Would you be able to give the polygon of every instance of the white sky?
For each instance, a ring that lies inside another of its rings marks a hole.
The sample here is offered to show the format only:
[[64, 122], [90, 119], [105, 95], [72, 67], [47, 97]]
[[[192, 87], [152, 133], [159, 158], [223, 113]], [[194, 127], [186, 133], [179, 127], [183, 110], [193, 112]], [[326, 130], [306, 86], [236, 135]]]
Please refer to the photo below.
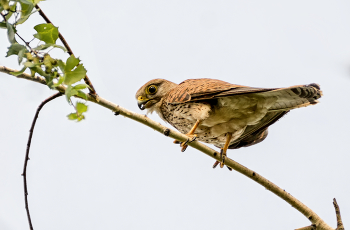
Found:
[[[313, 210], [334, 228], [336, 222], [332, 199], [336, 197], [340, 206], [345, 228], [350, 226], [349, 136], [350, 28], [350, 1], [278, 1], [274, 0], [258, 1], [190, 1], [151, 1], [85, 1], [82, 5], [72, 0], [53, 0], [41, 3], [41, 7], [63, 34], [77, 56], [81, 58], [99, 95], [129, 109], [139, 112], [134, 96], [138, 88], [150, 79], [164, 78], [178, 83], [189, 78], [215, 78], [237, 84], [259, 87], [284, 87], [315, 82], [320, 84], [324, 94], [318, 105], [293, 111], [270, 128], [268, 138], [258, 146], [228, 151], [229, 157], [264, 176], [293, 195]], [[105, 229], [222, 229], [294, 229], [309, 225], [309, 221], [291, 206], [253, 181], [237, 172], [211, 168], [214, 160], [189, 147], [185, 153], [181, 153], [178, 145], [174, 145], [171, 140], [148, 128], [121, 116], [115, 117], [112, 112], [90, 103], [87, 119], [80, 123], [68, 121], [66, 115], [73, 111], [62, 96], [44, 107], [34, 133], [28, 170], [30, 208], [35, 229]], [[40, 102], [54, 93], [44, 86], [0, 73], [0, 209], [0, 230], [28, 229], [24, 204], [22, 179], [21, 175], [29, 128], [36, 109]], [[4, 58], [9, 44], [4, 30], [0, 30], [0, 64], [19, 69], [15, 57]], [[35, 16], [17, 29], [29, 41], [34, 31], [33, 26], [44, 21]], [[165, 124], [154, 114], [151, 118]], [[66, 58], [61, 51], [52, 52]]]

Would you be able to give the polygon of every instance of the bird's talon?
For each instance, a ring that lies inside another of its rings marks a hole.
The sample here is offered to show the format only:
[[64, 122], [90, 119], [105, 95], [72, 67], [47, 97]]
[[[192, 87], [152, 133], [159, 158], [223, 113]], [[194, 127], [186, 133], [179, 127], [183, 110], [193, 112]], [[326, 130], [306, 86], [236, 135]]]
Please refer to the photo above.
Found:
[[220, 162], [218, 161], [216, 161], [213, 166], [214, 170]]
[[181, 142], [177, 140], [174, 140], [173, 143], [176, 144], [180, 144]]
[[181, 152], [183, 152], [187, 149], [188, 145], [184, 145], [183, 147], [182, 145]]
[[197, 135], [193, 135], [192, 139], [189, 141], [191, 142], [195, 141], [197, 137]]
[[223, 168], [225, 162], [226, 152], [223, 152], [223, 150], [221, 150], [221, 155], [220, 153], [222, 160], [222, 162], [220, 162], [220, 168]]
[[196, 140], [197, 136], [198, 135], [188, 135], [187, 133], [188, 138], [183, 144], [183, 145], [187, 145], [187, 144], [192, 142]]
[[[182, 147], [181, 150], [183, 152], [187, 149], [188, 145], [188, 143], [190, 143], [194, 141], [197, 137], [197, 135], [191, 135], [187, 134], [185, 135], [189, 137], [188, 138], [185, 142], [181, 142], [177, 141], [176, 143], [180, 143], [180, 147]], [[175, 144], [175, 141], [174, 142]]]
[[187, 139], [185, 142], [181, 143], [180, 147], [181, 146], [182, 147], [186, 145], [187, 145], [188, 142], [190, 142], [190, 139]]

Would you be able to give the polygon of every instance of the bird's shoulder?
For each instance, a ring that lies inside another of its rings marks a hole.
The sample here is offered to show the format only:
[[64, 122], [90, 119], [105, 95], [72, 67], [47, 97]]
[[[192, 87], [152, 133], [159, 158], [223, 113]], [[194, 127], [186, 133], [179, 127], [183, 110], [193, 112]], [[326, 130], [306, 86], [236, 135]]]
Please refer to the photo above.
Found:
[[168, 92], [164, 99], [165, 102], [174, 104], [179, 103], [183, 103], [191, 101], [199, 98], [204, 100], [206, 96], [208, 99], [213, 95], [225, 91], [240, 87], [244, 87], [246, 86], [237, 85], [226, 82], [221, 80], [205, 78], [200, 79], [189, 79], [182, 82]]

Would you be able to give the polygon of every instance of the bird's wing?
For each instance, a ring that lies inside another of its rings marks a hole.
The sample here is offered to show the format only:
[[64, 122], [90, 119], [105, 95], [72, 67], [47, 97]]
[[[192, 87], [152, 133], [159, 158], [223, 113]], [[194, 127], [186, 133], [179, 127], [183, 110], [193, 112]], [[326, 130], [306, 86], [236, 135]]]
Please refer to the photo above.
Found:
[[165, 99], [167, 103], [175, 104], [178, 103], [185, 103], [185, 102], [202, 100], [213, 99], [224, 96], [244, 94], [270, 91], [275, 89], [256, 88], [239, 85], [230, 84], [230, 83], [219, 80], [213, 79], [190, 79], [182, 82], [176, 87], [171, 90], [167, 95]]
[[242, 147], [246, 147], [257, 144], [261, 142], [267, 137], [268, 133], [268, 127], [273, 124], [277, 121], [283, 116], [289, 112], [290, 111], [280, 111], [278, 112], [271, 112], [267, 113], [265, 117], [257, 124], [252, 126], [248, 126], [245, 130], [243, 134], [232, 144], [229, 147], [229, 149], [237, 149]]
[[238, 85], [231, 84], [220, 80], [210, 79], [190, 79], [182, 82], [176, 87], [171, 90], [167, 95], [165, 99], [167, 103], [175, 104], [179, 103], [183, 103], [193, 101], [212, 99], [219, 97], [231, 95], [248, 93], [257, 92], [262, 92], [269, 91], [274, 89], [255, 88]]
[[284, 111], [317, 103], [317, 99], [321, 97], [322, 93], [319, 86], [317, 84], [299, 85], [286, 88], [257, 88], [231, 84], [223, 81], [212, 79], [190, 79], [185, 81], [184, 81], [174, 88], [165, 96], [165, 100], [167, 103], [174, 104], [207, 100], [230, 96], [248, 94], [253, 94], [264, 97], [277, 97], [276, 103], [268, 111]]

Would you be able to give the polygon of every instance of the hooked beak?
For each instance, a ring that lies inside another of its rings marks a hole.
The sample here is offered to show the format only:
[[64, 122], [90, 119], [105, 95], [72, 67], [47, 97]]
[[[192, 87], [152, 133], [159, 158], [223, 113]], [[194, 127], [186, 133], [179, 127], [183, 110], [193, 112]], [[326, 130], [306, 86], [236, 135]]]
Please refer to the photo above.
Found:
[[150, 99], [145, 98], [141, 96], [140, 95], [137, 99], [137, 103], [139, 108], [141, 109], [139, 110], [144, 110], [146, 108], [146, 104], [148, 103]]

